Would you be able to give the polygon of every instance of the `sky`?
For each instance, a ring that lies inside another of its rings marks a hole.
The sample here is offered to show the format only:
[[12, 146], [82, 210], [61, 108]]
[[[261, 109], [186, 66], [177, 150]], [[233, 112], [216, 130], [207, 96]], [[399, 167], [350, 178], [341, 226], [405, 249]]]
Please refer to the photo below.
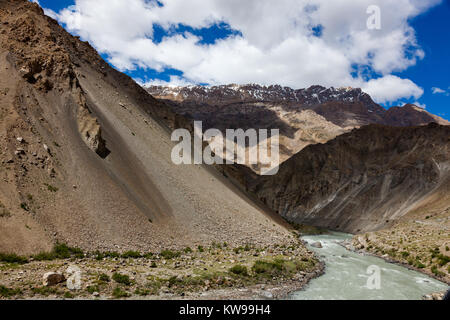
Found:
[[360, 87], [378, 103], [386, 107], [413, 103], [450, 120], [450, 35], [450, 4], [448, 0], [273, 0], [82, 0], [33, 0], [40, 4], [48, 15], [58, 20], [65, 29], [91, 43], [112, 66], [129, 75], [142, 85], [206, 85], [259, 83], [263, 85], [278, 84], [296, 89], [317, 85], [328, 87]]

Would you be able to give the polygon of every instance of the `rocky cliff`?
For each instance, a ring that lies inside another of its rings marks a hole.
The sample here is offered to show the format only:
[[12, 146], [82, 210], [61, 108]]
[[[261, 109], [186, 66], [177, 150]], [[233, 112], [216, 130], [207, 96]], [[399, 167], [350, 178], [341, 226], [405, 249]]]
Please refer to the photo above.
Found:
[[369, 125], [342, 135], [327, 143], [309, 146], [283, 163], [277, 175], [261, 177], [243, 166], [221, 167], [224, 174], [244, 185], [245, 189], [256, 195], [271, 208], [290, 221], [353, 233], [359, 233], [389, 227], [402, 218], [424, 199], [441, 189], [441, 185], [448, 185], [450, 172], [450, 127], [433, 123], [426, 126], [414, 127], [391, 127], [379, 125]]

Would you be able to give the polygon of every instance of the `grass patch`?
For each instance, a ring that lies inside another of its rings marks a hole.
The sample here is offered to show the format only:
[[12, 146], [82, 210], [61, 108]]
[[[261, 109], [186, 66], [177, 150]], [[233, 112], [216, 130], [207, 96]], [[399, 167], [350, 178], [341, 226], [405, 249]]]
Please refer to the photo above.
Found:
[[129, 297], [131, 295], [128, 292], [119, 287], [116, 287], [113, 291], [112, 296], [117, 299]]
[[79, 249], [80, 248], [71, 247], [65, 244], [57, 243], [51, 252], [42, 252], [32, 257], [36, 260], [39, 261], [49, 261], [57, 259], [66, 259], [75, 257], [76, 258], [84, 258], [84, 254], [83, 250]]
[[100, 291], [98, 286], [96, 285], [92, 286], [88, 286], [86, 289], [87, 292], [91, 294], [96, 293], [94, 292], [98, 292]]
[[28, 263], [28, 259], [25, 257], [23, 257], [13, 253], [9, 254], [0, 253], [0, 262], [23, 264], [24, 264]]
[[279, 258], [272, 261], [260, 260], [255, 261], [254, 265], [252, 266], [252, 270], [255, 275], [259, 275], [269, 277], [274, 277], [283, 275], [288, 276], [292, 275], [297, 272], [309, 270], [311, 268], [315, 265], [314, 261], [306, 259], [298, 260], [286, 260]]
[[15, 296], [22, 294], [22, 291], [19, 289], [14, 289], [6, 287], [2, 285], [0, 285], [0, 297], [7, 298]]
[[58, 294], [58, 290], [56, 288], [46, 287], [35, 287], [30, 290], [35, 294], [41, 295], [43, 296], [47, 296], [53, 294]]
[[136, 251], [128, 251], [124, 253], [120, 256], [123, 258], [130, 258], [135, 259], [140, 258], [142, 257], [141, 253], [140, 253]]
[[163, 258], [168, 259], [172, 259], [176, 258], [180, 256], [180, 252], [169, 250], [163, 250], [160, 254]]
[[98, 279], [99, 281], [107, 283], [110, 282], [110, 278], [107, 274], [103, 273], [99, 275]]
[[248, 276], [248, 270], [246, 266], [240, 265], [235, 265], [229, 269], [230, 272], [236, 275]]
[[128, 275], [118, 274], [120, 273], [114, 273], [114, 276], [113, 274], [112, 278], [115, 282], [129, 286], [133, 283], [132, 282], [130, 279]]

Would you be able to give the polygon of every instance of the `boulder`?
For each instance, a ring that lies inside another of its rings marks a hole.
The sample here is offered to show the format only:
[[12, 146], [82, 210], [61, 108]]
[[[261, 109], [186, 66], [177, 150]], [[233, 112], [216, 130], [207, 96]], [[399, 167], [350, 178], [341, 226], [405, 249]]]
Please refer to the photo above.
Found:
[[313, 247], [318, 248], [323, 248], [322, 244], [320, 243], [322, 242], [316, 242], [310, 245]]
[[273, 299], [273, 294], [269, 291], [262, 291], [261, 294], [261, 296], [267, 299]]
[[43, 285], [49, 287], [49, 286], [53, 286], [63, 282], [67, 280], [65, 278], [63, 274], [53, 272], [49, 272], [49, 273], [44, 274], [43, 279]]

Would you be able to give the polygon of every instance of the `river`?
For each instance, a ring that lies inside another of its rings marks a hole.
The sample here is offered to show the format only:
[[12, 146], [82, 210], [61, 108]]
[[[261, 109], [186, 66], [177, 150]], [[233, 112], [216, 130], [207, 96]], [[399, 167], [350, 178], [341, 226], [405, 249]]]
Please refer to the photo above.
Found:
[[[386, 262], [381, 258], [355, 253], [337, 243], [351, 238], [352, 235], [334, 232], [325, 235], [307, 236], [301, 237], [308, 243], [309, 248], [317, 253], [326, 265], [325, 274], [313, 280], [302, 290], [291, 294], [289, 298], [296, 300], [319, 300], [323, 299], [334, 300], [416, 300], [421, 299], [423, 295], [448, 289], [448, 285], [423, 274], [398, 265]], [[309, 245], [319, 240], [324, 248], [314, 248]]]

